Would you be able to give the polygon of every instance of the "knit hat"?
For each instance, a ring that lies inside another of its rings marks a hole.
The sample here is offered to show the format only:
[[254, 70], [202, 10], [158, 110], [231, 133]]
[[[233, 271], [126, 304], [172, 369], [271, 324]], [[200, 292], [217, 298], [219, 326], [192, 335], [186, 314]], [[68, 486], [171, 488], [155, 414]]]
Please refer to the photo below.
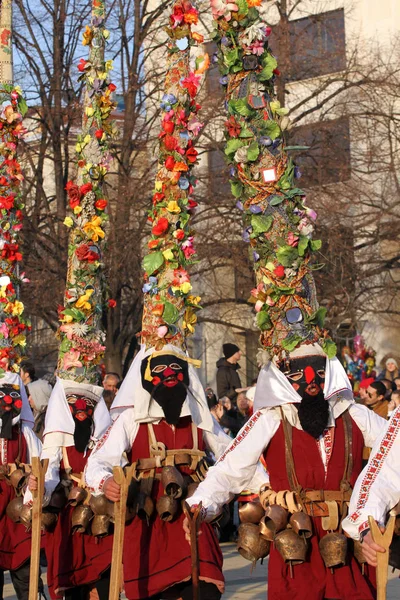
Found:
[[35, 411], [41, 411], [48, 405], [49, 399], [52, 391], [52, 387], [45, 379], [40, 379], [27, 384], [29, 394], [32, 398]]
[[234, 354], [240, 351], [239, 347], [236, 345], [232, 343], [226, 343], [224, 344], [223, 345], [223, 353], [225, 358], [227, 359], [231, 358]]
[[398, 368], [398, 364], [395, 358], [391, 357], [390, 357], [385, 361], [385, 365], [386, 367], [389, 366], [387, 365], [392, 363], [395, 364], [395, 367]]
[[312, 254], [321, 248], [321, 241], [312, 239], [317, 214], [306, 205], [306, 193], [297, 186], [300, 173], [289, 153], [297, 148], [285, 146], [285, 132], [290, 126], [287, 109], [281, 106], [275, 95], [275, 81], [280, 74], [268, 41], [272, 29], [263, 21], [258, 8], [259, 3], [242, 0], [236, 3], [211, 3], [212, 9], [217, 28], [212, 36], [219, 49], [219, 63], [222, 84], [226, 86], [226, 103], [228, 115], [225, 125], [225, 153], [231, 174], [231, 190], [243, 215], [244, 228], [243, 238], [249, 245], [256, 278], [256, 286], [251, 292], [251, 300], [255, 305], [256, 323], [261, 332], [260, 342], [268, 357], [283, 358], [301, 345], [318, 343], [329, 357], [335, 356], [336, 347], [323, 326], [326, 310], [318, 305], [313, 275]]

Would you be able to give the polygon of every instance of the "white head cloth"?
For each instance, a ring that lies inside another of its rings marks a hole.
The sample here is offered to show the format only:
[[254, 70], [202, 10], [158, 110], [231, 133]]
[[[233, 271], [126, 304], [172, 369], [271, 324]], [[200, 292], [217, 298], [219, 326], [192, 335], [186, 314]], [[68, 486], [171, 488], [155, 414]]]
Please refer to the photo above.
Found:
[[[254, 411], [269, 407], [283, 406], [287, 404], [300, 403], [301, 399], [300, 395], [294, 389], [284, 374], [271, 362], [261, 369], [258, 379], [256, 388], [254, 404]], [[334, 417], [343, 412], [343, 403], [347, 404], [354, 402], [352, 389], [350, 382], [344, 369], [337, 357], [330, 359], [326, 358], [326, 363], [324, 393], [325, 399], [329, 401]], [[293, 358], [303, 356], [321, 355], [320, 347], [316, 345], [314, 346], [304, 346], [300, 348], [308, 348], [308, 351], [301, 350], [290, 355]]]
[[[125, 409], [134, 407], [134, 417], [136, 422], [155, 422], [165, 417], [161, 407], [142, 386], [141, 367], [142, 360], [155, 352], [155, 348], [147, 349], [143, 343], [140, 350], [134, 359], [126, 376], [116, 396], [110, 409], [113, 420]], [[213, 423], [212, 416], [209, 410], [204, 390], [194, 367], [189, 362], [189, 387], [190, 393], [186, 397], [181, 410], [181, 417], [191, 415], [193, 421], [197, 427], [207, 431], [213, 431]], [[164, 346], [163, 351], [170, 351], [181, 356], [184, 360], [188, 356], [178, 347], [169, 344]]]
[[76, 393], [84, 396], [97, 402], [94, 412], [94, 430], [92, 438], [95, 442], [100, 438], [111, 423], [110, 416], [105, 403], [102, 397], [103, 388], [95, 385], [74, 382], [74, 381], [57, 378], [56, 383], [52, 391], [48, 405], [45, 421], [45, 427], [43, 436], [43, 448], [56, 447], [65, 447], [74, 446], [74, 438], [75, 424], [66, 397], [66, 393]]
[[[15, 373], [7, 372], [0, 378], [0, 386], [7, 384], [14, 385], [18, 385], [20, 394], [21, 395], [22, 405], [21, 411], [19, 415], [13, 418], [12, 425], [16, 424], [20, 421], [32, 429], [34, 425], [34, 416], [31, 408], [29, 404], [28, 398], [26, 392], [25, 387], [19, 375]], [[1, 418], [0, 420], [0, 430], [1, 428]]]

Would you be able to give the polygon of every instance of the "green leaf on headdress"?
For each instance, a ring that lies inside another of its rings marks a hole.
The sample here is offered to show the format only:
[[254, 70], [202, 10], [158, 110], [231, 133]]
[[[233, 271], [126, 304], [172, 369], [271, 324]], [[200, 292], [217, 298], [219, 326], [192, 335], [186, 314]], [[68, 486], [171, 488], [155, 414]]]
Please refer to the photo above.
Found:
[[164, 306], [164, 310], [162, 316], [164, 321], [168, 324], [174, 324], [179, 318], [179, 312], [177, 308], [171, 303], [169, 302], [165, 302]]
[[290, 190], [289, 189], [286, 193], [285, 191], [285, 196], [288, 198], [292, 198], [296, 196], [305, 196], [306, 194], [304, 191], [299, 188], [294, 188]]
[[25, 116], [28, 110], [28, 106], [25, 100], [22, 96], [19, 96], [18, 99], [17, 103], [18, 109], [20, 113], [22, 116], [23, 117]]
[[235, 100], [230, 100], [228, 104], [231, 111], [245, 117], [250, 117], [253, 113], [253, 111], [249, 106], [246, 99], [239, 99]]
[[272, 195], [268, 200], [268, 202], [270, 206], [276, 206], [282, 203], [285, 198], [284, 196]]
[[235, 0], [235, 2], [238, 7], [238, 12], [241, 16], [245, 16], [247, 15], [249, 10], [247, 2], [247, 0]]
[[324, 325], [324, 323], [327, 311], [326, 307], [319, 307], [317, 311], [311, 315], [310, 316], [306, 316], [304, 320], [305, 324], [316, 325], [322, 328]]
[[276, 122], [272, 120], [267, 120], [269, 121], [264, 121], [262, 124], [262, 130], [263, 134], [269, 137], [273, 140], [277, 139], [281, 134], [281, 130], [279, 126]]
[[224, 55], [224, 60], [225, 64], [229, 67], [231, 67], [235, 64], [239, 57], [239, 52], [237, 48], [227, 51]]
[[245, 143], [239, 139], [236, 138], [228, 140], [227, 145], [226, 143], [225, 154], [228, 156], [234, 154], [238, 149], [244, 145], [245, 145]]
[[304, 236], [300, 236], [299, 242], [297, 247], [299, 256], [304, 256], [305, 252], [307, 249], [310, 241], [308, 237]]
[[240, 198], [242, 196], [243, 192], [243, 184], [239, 181], [232, 181], [234, 180], [230, 181], [232, 195], [236, 198]]
[[72, 317], [74, 320], [80, 322], [85, 320], [85, 315], [83, 312], [76, 308], [66, 308], [63, 312], [64, 315]]
[[157, 252], [153, 252], [147, 255], [143, 259], [143, 267], [147, 275], [152, 275], [156, 271], [163, 265], [164, 261], [164, 257], [161, 251]]
[[267, 312], [265, 311], [261, 311], [257, 314], [256, 321], [257, 325], [262, 331], [271, 329], [272, 325], [270, 318]]
[[258, 158], [260, 151], [258, 144], [256, 141], [255, 141], [250, 144], [250, 145], [247, 152], [247, 158], [249, 162], [253, 162], [254, 161]]
[[331, 359], [335, 357], [337, 352], [337, 348], [336, 344], [330, 339], [328, 338], [323, 340], [320, 344], [323, 350], [329, 359]]
[[322, 243], [322, 241], [320, 240], [311, 240], [310, 245], [312, 251], [316, 251], [321, 249]]
[[243, 126], [239, 135], [239, 138], [249, 138], [254, 136], [253, 132], [249, 129]]
[[296, 334], [289, 334], [282, 342], [282, 346], [287, 352], [291, 352], [292, 351], [303, 341], [302, 337]]
[[276, 253], [277, 259], [279, 263], [285, 267], [291, 267], [294, 262], [298, 257], [298, 253], [297, 248], [293, 248], [293, 247], [288, 245], [284, 245], [279, 247]]
[[252, 233], [252, 237], [255, 237], [260, 234], [269, 231], [273, 221], [273, 217], [271, 215], [265, 216], [267, 215], [252, 215], [251, 220]]
[[262, 81], [266, 81], [271, 79], [273, 75], [273, 71], [277, 68], [277, 60], [271, 54], [267, 54], [267, 55], [263, 60], [263, 68], [260, 74], [259, 75], [259, 79]]

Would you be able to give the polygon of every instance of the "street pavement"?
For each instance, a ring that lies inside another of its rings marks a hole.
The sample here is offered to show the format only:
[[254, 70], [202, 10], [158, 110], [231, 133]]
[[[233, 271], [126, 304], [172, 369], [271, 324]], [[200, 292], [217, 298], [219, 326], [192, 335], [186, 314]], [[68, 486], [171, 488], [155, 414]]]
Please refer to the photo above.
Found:
[[[224, 572], [226, 580], [226, 590], [223, 596], [224, 600], [266, 600], [267, 596], [267, 570], [268, 560], [262, 566], [259, 562], [254, 569], [250, 563], [244, 559], [237, 553], [235, 544], [231, 543], [222, 544], [224, 559]], [[397, 571], [395, 574], [390, 573], [387, 591], [387, 600], [400, 600], [400, 582]], [[4, 594], [4, 600], [17, 600], [10, 582], [9, 574], [7, 572]]]

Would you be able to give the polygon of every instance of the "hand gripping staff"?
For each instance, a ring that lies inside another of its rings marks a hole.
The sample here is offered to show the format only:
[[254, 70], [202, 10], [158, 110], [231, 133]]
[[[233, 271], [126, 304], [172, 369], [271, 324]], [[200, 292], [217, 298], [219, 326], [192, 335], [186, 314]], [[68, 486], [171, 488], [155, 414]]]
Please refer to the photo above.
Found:
[[122, 580], [122, 569], [123, 549], [125, 528], [126, 506], [129, 486], [132, 480], [134, 465], [131, 465], [125, 468], [125, 474], [123, 468], [119, 466], [114, 467], [113, 472], [113, 476], [116, 483], [120, 485], [120, 500], [114, 504], [114, 536], [112, 554], [109, 600], [119, 600]]
[[200, 521], [199, 518], [202, 507], [201, 501], [193, 513], [190, 511], [190, 507], [185, 503], [183, 504], [183, 508], [185, 515], [189, 522], [190, 526], [190, 541], [191, 551], [192, 573], [193, 600], [201, 600], [199, 588], [199, 568], [198, 545], [198, 533]]
[[375, 543], [383, 547], [386, 551], [385, 553], [377, 552], [377, 567], [376, 571], [377, 583], [377, 600], [386, 600], [386, 590], [388, 578], [389, 553], [389, 549], [393, 536], [395, 521], [395, 517], [391, 516], [387, 524], [385, 532], [382, 534], [376, 522], [372, 516], [368, 516], [372, 539]]
[[41, 461], [39, 457], [32, 457], [32, 473], [37, 479], [38, 489], [33, 491], [32, 524], [31, 551], [30, 571], [29, 600], [37, 600], [38, 589], [40, 555], [41, 539], [41, 529], [42, 507], [44, 491], [45, 475], [48, 467], [49, 459], [44, 459]]

